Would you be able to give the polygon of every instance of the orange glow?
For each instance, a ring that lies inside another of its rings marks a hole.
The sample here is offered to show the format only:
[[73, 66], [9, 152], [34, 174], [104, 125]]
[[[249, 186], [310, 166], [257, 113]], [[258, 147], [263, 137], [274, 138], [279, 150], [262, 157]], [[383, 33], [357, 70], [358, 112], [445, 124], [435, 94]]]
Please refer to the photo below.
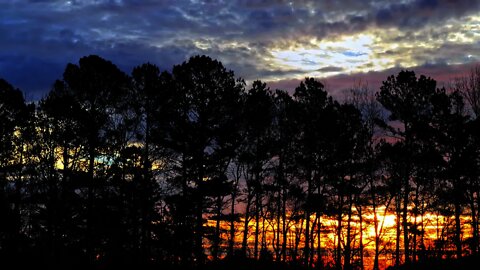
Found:
[[[409, 215], [409, 221], [411, 228], [411, 250], [416, 249], [417, 251], [415, 259], [419, 259], [422, 253], [427, 254], [433, 253], [437, 241], [447, 238], [447, 233], [451, 233], [454, 217], [438, 215], [434, 213], [427, 213], [422, 216], [417, 216], [416, 221], [417, 226], [416, 245], [413, 245], [413, 228], [416, 219]], [[375, 249], [375, 235], [374, 214], [371, 209], [363, 209], [362, 224], [357, 212], [353, 210], [350, 222], [350, 228], [352, 255], [352, 263], [358, 263], [360, 259], [359, 250], [361, 237], [364, 249], [363, 254], [364, 269], [373, 269]], [[396, 216], [393, 211], [385, 211], [384, 207], [380, 207], [376, 210], [378, 223], [377, 230], [380, 238], [379, 249], [379, 264], [381, 270], [395, 264]], [[283, 242], [283, 220], [271, 219], [260, 220], [259, 244], [258, 251], [264, 245], [273, 254], [274, 260], [278, 255]], [[333, 257], [338, 243], [338, 222], [335, 218], [324, 215], [320, 217], [321, 221], [320, 240], [321, 254], [323, 263], [334, 263]], [[296, 248], [298, 261], [302, 259], [305, 245], [305, 219], [295, 221], [287, 214], [286, 226], [286, 239], [287, 259], [292, 261]], [[219, 257], [225, 257], [230, 237], [230, 221], [221, 221], [221, 248], [224, 252]], [[244, 230], [244, 218], [234, 223], [235, 231], [234, 248], [240, 251]], [[313, 225], [314, 252], [314, 262], [318, 261], [318, 218], [314, 215], [310, 215], [310, 229]], [[248, 224], [247, 255], [253, 258], [255, 227], [255, 222], [253, 218]], [[471, 237], [470, 217], [465, 214], [462, 218], [462, 234], [463, 240]], [[343, 250], [346, 246], [348, 217], [345, 213], [342, 217], [342, 232], [340, 237]], [[401, 261], [403, 261], [403, 230], [400, 234], [400, 245]], [[216, 221], [209, 219], [205, 226], [215, 229]], [[205, 249], [208, 255], [212, 245], [211, 241], [205, 241]], [[451, 245], [444, 248], [451, 251], [455, 248]], [[279, 234], [280, 240], [276, 239]]]

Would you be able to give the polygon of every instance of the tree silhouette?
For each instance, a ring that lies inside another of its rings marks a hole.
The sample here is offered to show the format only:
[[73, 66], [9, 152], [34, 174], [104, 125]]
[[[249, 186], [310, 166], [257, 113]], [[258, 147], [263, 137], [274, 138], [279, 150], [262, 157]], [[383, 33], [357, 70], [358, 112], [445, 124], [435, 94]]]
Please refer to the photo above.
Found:
[[401, 183], [401, 191], [403, 199], [402, 212], [402, 222], [404, 247], [405, 255], [404, 253], [405, 262], [409, 263], [411, 259], [410, 248], [410, 231], [408, 219], [408, 207], [410, 202], [411, 182], [411, 177], [415, 177], [414, 172], [415, 170], [412, 156], [413, 158], [418, 150], [418, 142], [426, 136], [425, 132], [428, 132], [433, 110], [432, 99], [437, 95], [436, 82], [432, 79], [422, 75], [418, 80], [413, 71], [402, 71], [396, 76], [390, 76], [383, 84], [377, 97], [379, 101], [390, 113], [389, 120], [394, 121], [399, 121], [403, 124], [401, 128], [395, 128], [390, 125], [390, 128], [400, 139], [404, 145], [404, 149], [406, 156], [403, 173], [399, 180]]
[[292, 94], [281, 89], [272, 91], [265, 82], [255, 81], [248, 87], [221, 63], [206, 56], [195, 56], [163, 73], [158, 66], [148, 63], [135, 67], [129, 76], [106, 59], [93, 55], [81, 58], [77, 64], [68, 64], [61, 80], [54, 82], [48, 94], [39, 101], [25, 102], [21, 91], [0, 79], [0, 261], [6, 267], [62, 269], [116, 269], [120, 268], [207, 269], [279, 268], [286, 269], [382, 269], [393, 263], [398, 269], [403, 261], [406, 268], [426, 265], [434, 259], [457, 258], [459, 263], [478, 257], [479, 241], [480, 148], [476, 98], [477, 86], [475, 70], [449, 90], [437, 88], [435, 80], [406, 71], [387, 77], [376, 96], [366, 85], [355, 86], [343, 104], [330, 95], [321, 82], [313, 78], [304, 78]]
[[109, 143], [116, 143], [113, 138], [115, 126], [119, 111], [120, 104], [123, 100], [123, 92], [127, 89], [128, 77], [112, 63], [97, 56], [91, 55], [80, 59], [78, 65], [68, 64], [65, 69], [63, 77], [65, 88], [77, 103], [80, 111], [69, 116], [80, 119], [81, 132], [77, 133], [83, 140], [81, 145], [87, 162], [86, 179], [85, 239], [86, 255], [91, 264], [95, 261], [98, 254], [96, 250], [102, 242], [102, 235], [97, 234], [101, 229], [103, 218], [97, 197], [105, 186], [105, 179], [101, 179], [96, 171], [96, 164], [102, 150]]
[[238, 153], [238, 165], [243, 168], [246, 185], [247, 198], [244, 219], [245, 220], [242, 244], [242, 253], [246, 257], [247, 247], [248, 230], [251, 217], [250, 210], [253, 202], [254, 210], [255, 229], [254, 236], [254, 246], [253, 257], [257, 260], [259, 253], [260, 215], [261, 215], [263, 203], [263, 195], [262, 184], [265, 173], [264, 166], [272, 159], [271, 128], [273, 113], [273, 95], [263, 82], [255, 81], [250, 89], [245, 96], [245, 103], [243, 113], [243, 120], [244, 126], [242, 131], [244, 140], [240, 146]]
[[15, 88], [3, 79], [0, 79], [0, 207], [2, 219], [0, 227], [0, 252], [2, 259], [7, 260], [18, 258], [21, 250], [22, 237], [21, 232], [23, 226], [21, 210], [22, 196], [21, 192], [22, 184], [20, 175], [23, 164], [22, 158], [18, 156], [16, 151], [21, 144], [21, 135], [20, 131], [24, 125], [27, 108], [21, 91]]
[[197, 264], [203, 264], [205, 257], [203, 250], [203, 237], [204, 211], [207, 206], [206, 195], [206, 184], [225, 173], [228, 165], [234, 155], [236, 146], [239, 142], [239, 134], [236, 126], [239, 121], [241, 105], [241, 94], [243, 87], [243, 82], [235, 79], [233, 72], [226, 70], [221, 63], [204, 56], [196, 56], [178, 66], [174, 67], [172, 73], [173, 79], [172, 86], [174, 90], [175, 110], [174, 115], [166, 129], [168, 141], [166, 143], [167, 147], [178, 154], [178, 167], [177, 171], [181, 188], [181, 193], [185, 202], [191, 202], [193, 227], [191, 228], [194, 232], [193, 253]]
[[[310, 244], [313, 239], [311, 238], [310, 218], [312, 211], [317, 207], [310, 205], [312, 201], [313, 192], [315, 188], [314, 183], [315, 179], [319, 179], [321, 173], [318, 169], [325, 150], [324, 148], [327, 138], [325, 138], [324, 132], [329, 123], [326, 122], [325, 111], [327, 106], [331, 106], [332, 100], [327, 100], [327, 94], [322, 84], [312, 78], [307, 78], [295, 90], [294, 96], [300, 107], [299, 111], [300, 115], [301, 123], [300, 139], [299, 164], [303, 169], [306, 186], [305, 229], [304, 264], [308, 267], [313, 263], [311, 259], [313, 251]], [[321, 187], [321, 183], [317, 183], [317, 187]]]

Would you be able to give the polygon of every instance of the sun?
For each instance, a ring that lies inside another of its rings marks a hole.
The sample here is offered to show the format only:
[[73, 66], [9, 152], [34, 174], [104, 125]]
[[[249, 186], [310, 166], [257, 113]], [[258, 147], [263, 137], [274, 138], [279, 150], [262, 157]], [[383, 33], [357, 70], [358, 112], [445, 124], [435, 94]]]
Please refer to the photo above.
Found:
[[305, 76], [330, 76], [342, 73], [361, 72], [377, 68], [371, 65], [373, 54], [372, 46], [375, 39], [373, 35], [364, 33], [359, 35], [345, 36], [337, 39], [323, 40], [311, 39], [308, 45], [303, 47], [292, 46], [286, 49], [272, 49], [270, 52], [275, 63], [284, 69], [291, 69], [300, 71]]

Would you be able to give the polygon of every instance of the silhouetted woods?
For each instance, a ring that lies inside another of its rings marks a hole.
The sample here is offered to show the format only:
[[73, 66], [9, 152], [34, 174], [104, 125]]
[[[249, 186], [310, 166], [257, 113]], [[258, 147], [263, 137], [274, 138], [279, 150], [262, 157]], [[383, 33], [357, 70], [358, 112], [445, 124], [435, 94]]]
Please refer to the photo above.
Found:
[[[25, 102], [21, 91], [0, 79], [0, 264], [58, 269], [103, 269], [163, 267], [167, 268], [222, 267], [260, 265], [274, 261], [304, 268], [379, 269], [389, 265], [478, 254], [478, 232], [480, 177], [480, 70], [458, 80], [452, 89], [437, 88], [435, 80], [406, 71], [387, 78], [377, 93], [364, 85], [354, 86], [343, 103], [328, 95], [323, 84], [311, 77], [302, 81], [292, 95], [282, 90], [272, 90], [259, 80], [248, 86], [220, 63], [205, 56], [196, 56], [166, 72], [149, 63], [134, 68], [129, 76], [112, 63], [97, 56], [82, 57], [78, 64], [67, 64], [63, 76], [39, 102]], [[394, 227], [386, 230], [390, 216]]]

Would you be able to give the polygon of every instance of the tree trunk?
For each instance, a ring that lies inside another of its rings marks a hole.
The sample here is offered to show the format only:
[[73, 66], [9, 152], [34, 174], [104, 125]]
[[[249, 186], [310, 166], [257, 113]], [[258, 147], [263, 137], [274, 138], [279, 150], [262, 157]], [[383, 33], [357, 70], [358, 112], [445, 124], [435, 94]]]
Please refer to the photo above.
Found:
[[[304, 265], [308, 268], [310, 267], [309, 263], [310, 249], [310, 244], [309, 246], [310, 240], [310, 209], [309, 211], [310, 206], [308, 205], [307, 206], [305, 210], [305, 235], [304, 256]], [[306, 199], [308, 204], [308, 203], [311, 197], [311, 180], [312, 172], [309, 168], [307, 174], [307, 194]]]
[[282, 252], [281, 250], [282, 257], [282, 261], [286, 263], [287, 258], [286, 256], [287, 254], [287, 250], [286, 252], [287, 246], [287, 236], [288, 230], [286, 222], [287, 217], [286, 213], [287, 211], [286, 207], [287, 203], [287, 194], [286, 185], [282, 185], [282, 231], [283, 235], [282, 240]]
[[421, 255], [419, 258], [420, 261], [424, 261], [425, 259], [426, 254], [425, 239], [425, 222], [424, 218], [425, 214], [425, 200], [426, 199], [422, 198], [421, 203], [421, 211], [420, 209], [422, 232], [420, 242], [421, 251]]
[[408, 200], [409, 194], [409, 183], [408, 176], [405, 176], [404, 183], [403, 203], [402, 218], [403, 235], [404, 249], [404, 253], [405, 263], [408, 264], [410, 263], [409, 236], [408, 219], [408, 206], [409, 198]]
[[252, 199], [252, 194], [251, 196], [252, 191], [250, 186], [248, 186], [247, 189], [248, 194], [247, 195], [247, 204], [245, 209], [244, 226], [243, 236], [242, 241], [242, 246], [241, 248], [242, 252], [242, 256], [247, 257], [248, 234], [249, 230], [250, 211]]
[[221, 196], [217, 196], [216, 201], [216, 214], [217, 218], [216, 221], [215, 232], [212, 250], [212, 256], [214, 261], [217, 261], [219, 257], [219, 249], [221, 237], [220, 232], [220, 218], [222, 206], [222, 198]]
[[401, 216], [400, 203], [400, 199], [398, 195], [396, 198], [396, 238], [395, 245], [396, 243], [395, 252], [395, 266], [399, 266], [400, 264], [400, 239], [401, 231], [400, 222]]
[[259, 231], [260, 221], [260, 194], [257, 190], [255, 197], [255, 226], [254, 245], [254, 259], [257, 260], [259, 259], [258, 255], [259, 248], [258, 250], [259, 241], [259, 237], [260, 229]]
[[281, 191], [282, 193], [282, 188], [279, 187], [277, 197], [277, 211], [276, 216], [277, 214], [276, 227], [276, 231], [274, 226], [273, 230], [274, 229], [276, 234], [276, 238], [275, 257], [276, 261], [280, 261], [281, 259], [281, 253], [282, 249], [280, 243], [280, 236], [282, 227], [281, 226], [281, 220], [283, 216], [282, 210], [283, 204]]
[[[375, 239], [375, 246], [374, 263], [373, 270], [379, 270], [379, 250], [380, 238], [378, 224], [378, 216], [376, 210], [377, 210], [376, 207], [375, 198], [376, 197], [372, 196], [374, 201], [372, 205], [373, 206], [374, 218]], [[396, 255], [398, 258], [398, 250], [396, 250]], [[399, 238], [399, 233], [397, 231], [397, 238], [398, 236]], [[398, 238], [397, 239], [397, 244], [398, 242]], [[397, 228], [398, 230], [398, 226], [397, 224]], [[396, 265], [398, 265], [397, 262]], [[398, 244], [397, 247], [398, 249]]]
[[204, 164], [203, 160], [203, 152], [198, 156], [202, 157], [199, 161], [199, 168], [197, 178], [197, 189], [195, 190], [196, 206], [195, 238], [195, 248], [194, 252], [197, 265], [203, 265], [205, 260], [204, 256], [203, 247], [203, 206], [204, 200], [202, 192], [203, 179], [204, 175], [204, 170], [202, 164]]
[[414, 263], [417, 261], [417, 245], [418, 225], [417, 220], [419, 205], [419, 185], [417, 184], [416, 186], [415, 193], [414, 208], [413, 213], [414, 217], [413, 232], [412, 251], [412, 259]]
[[323, 261], [321, 245], [321, 215], [318, 211], [317, 213], [317, 219], [318, 217], [317, 227], [317, 264], [317, 268], [322, 269], [323, 269]]
[[361, 206], [357, 208], [359, 217], [359, 221], [360, 225], [359, 232], [360, 233], [359, 238], [359, 244], [360, 266], [361, 270], [364, 270], [364, 253], [363, 234], [363, 219], [362, 212], [362, 208]]
[[314, 252], [315, 248], [314, 243], [315, 245], [315, 240], [314, 235], [316, 227], [317, 218], [315, 218], [313, 223], [312, 223], [310, 235], [311, 240], [310, 243], [310, 248], [309, 263], [310, 267], [313, 263], [314, 261]]
[[142, 263], [148, 263], [150, 256], [150, 251], [148, 247], [148, 242], [150, 238], [150, 210], [150, 194], [152, 186], [149, 185], [152, 177], [151, 171], [150, 152], [150, 133], [149, 126], [150, 118], [147, 113], [145, 132], [145, 141], [143, 163], [143, 184], [140, 189], [141, 193], [142, 206], [140, 210], [141, 212], [140, 239], [140, 255], [142, 259]]
[[472, 246], [471, 244], [472, 253], [473, 255], [477, 255], [478, 251], [478, 228], [477, 221], [476, 216], [477, 218], [475, 203], [475, 196], [473, 192], [472, 193], [470, 201], [471, 214], [472, 234]]
[[347, 231], [345, 247], [344, 254], [344, 270], [351, 270], [351, 228], [352, 208], [352, 196], [350, 193], [348, 196], [348, 202], [347, 223]]
[[88, 176], [87, 210], [86, 227], [86, 254], [89, 262], [93, 265], [95, 261], [96, 257], [93, 251], [94, 249], [94, 242], [92, 233], [93, 231], [93, 217], [94, 195], [94, 170], [95, 154], [94, 147], [90, 145], [89, 148], [89, 153]]
[[461, 233], [461, 222], [460, 218], [461, 212], [461, 207], [459, 202], [457, 201], [455, 201], [455, 214], [454, 212], [455, 218], [455, 239], [456, 253], [457, 259], [462, 257], [462, 252]]
[[336, 263], [336, 269], [341, 270], [342, 268], [342, 252], [341, 241], [342, 225], [342, 221], [343, 201], [343, 196], [344, 195], [340, 194], [338, 211], [337, 220], [338, 227], [337, 230], [337, 245], [336, 256], [336, 260], [335, 265]]
[[233, 258], [234, 254], [235, 234], [235, 203], [236, 199], [237, 179], [234, 186], [234, 190], [232, 192], [231, 196], [230, 215], [230, 235], [228, 253], [229, 257]]

